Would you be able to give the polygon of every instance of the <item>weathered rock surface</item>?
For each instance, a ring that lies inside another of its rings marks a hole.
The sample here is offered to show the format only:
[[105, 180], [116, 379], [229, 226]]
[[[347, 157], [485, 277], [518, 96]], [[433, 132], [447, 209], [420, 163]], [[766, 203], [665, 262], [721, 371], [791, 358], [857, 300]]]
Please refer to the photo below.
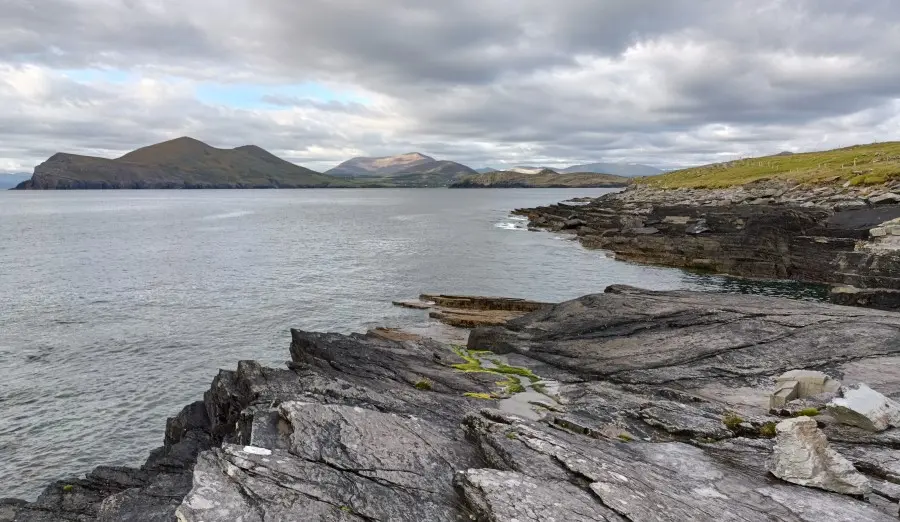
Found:
[[[885, 379], [879, 369], [900, 356], [900, 315], [878, 311], [758, 297], [684, 292], [652, 292], [613, 286], [607, 292], [544, 308], [499, 326], [474, 330], [467, 349], [420, 337], [390, 339], [380, 335], [341, 335], [293, 331], [288, 369], [267, 368], [251, 361], [241, 362], [235, 371], [221, 371], [202, 400], [187, 407], [166, 426], [165, 445], [152, 453], [143, 469], [98, 468], [88, 478], [53, 483], [35, 504], [0, 501], [0, 521], [69, 520], [174, 520], [195, 521], [353, 520], [506, 521], [582, 520], [633, 521], [895, 521], [900, 482], [893, 449], [900, 447], [900, 429], [875, 434], [821, 417], [830, 441], [874, 483], [867, 500], [787, 483], [771, 475], [765, 465], [774, 448], [763, 427], [780, 420], [767, 412], [775, 378], [790, 369], [820, 370], [846, 383], [868, 380], [889, 396], [900, 395], [900, 381]], [[503, 380], [513, 377], [530, 380], [547, 383], [542, 392], [517, 393]], [[543, 395], [546, 400], [531, 400], [532, 420], [509, 412], [517, 396]]]
[[829, 446], [825, 434], [818, 429], [816, 421], [808, 417], [798, 417], [780, 422], [776, 427], [777, 435], [771, 470], [774, 475], [789, 482], [849, 495], [867, 495], [872, 489], [868, 479], [854, 468], [853, 464]]
[[394, 301], [394, 305], [407, 308], [426, 310], [431, 310], [428, 316], [450, 326], [462, 328], [473, 328], [481, 326], [500, 326], [512, 319], [543, 308], [550, 305], [546, 303], [516, 298], [422, 294], [418, 300]]
[[828, 405], [828, 411], [838, 422], [875, 432], [880, 432], [892, 427], [900, 427], [900, 404], [888, 398], [864, 384], [858, 384], [854, 386], [841, 388], [841, 396], [832, 400]]
[[[865, 306], [892, 310], [900, 307], [900, 205], [891, 203], [893, 195], [870, 193], [871, 188], [823, 186], [773, 185], [764, 183], [733, 189], [705, 190], [663, 190], [637, 185], [616, 194], [608, 194], [586, 204], [572, 205], [563, 203], [546, 207], [514, 211], [529, 218], [531, 228], [575, 233], [583, 246], [611, 251], [618, 259], [764, 279], [789, 279], [807, 282], [840, 285], [851, 288], [832, 295], [838, 304]], [[581, 223], [577, 228], [568, 225], [575, 221]], [[862, 294], [852, 289], [865, 289]]]

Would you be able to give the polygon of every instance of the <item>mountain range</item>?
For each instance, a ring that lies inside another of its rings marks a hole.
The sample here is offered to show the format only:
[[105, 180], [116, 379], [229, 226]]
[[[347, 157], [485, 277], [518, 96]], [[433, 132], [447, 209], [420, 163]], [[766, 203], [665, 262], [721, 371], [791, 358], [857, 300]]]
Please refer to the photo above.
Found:
[[[608, 174], [617, 176], [632, 177], [654, 176], [663, 173], [663, 170], [647, 165], [632, 163], [607, 163], [600, 162], [596, 163], [576, 165], [564, 168], [554, 168], [538, 166], [518, 166], [507, 169], [505, 172], [515, 172], [525, 174], [534, 174], [548, 170], [562, 174], [577, 173], [597, 173]], [[500, 170], [488, 167], [476, 169], [478, 173], [483, 174], [493, 172], [499, 172]]]
[[259, 147], [250, 145], [229, 149], [220, 149], [191, 138], [183, 137], [135, 150], [117, 159], [111, 159], [63, 153], [57, 153], [36, 167], [32, 178], [20, 184], [17, 188], [25, 190], [70, 189], [131, 189], [154, 188], [296, 188], [349, 186], [346, 181], [318, 173], [279, 158]]
[[14, 187], [23, 182], [31, 178], [31, 175], [23, 173], [12, 173], [8, 174], [0, 173], [0, 190], [4, 189], [8, 189]]
[[394, 186], [413, 187], [442, 187], [469, 176], [478, 175], [475, 170], [456, 162], [438, 160], [420, 153], [414, 152], [395, 156], [381, 157], [357, 157], [344, 162], [332, 169], [325, 172], [326, 175]]
[[[478, 178], [484, 173], [492, 174], [499, 172], [489, 168], [476, 170], [457, 162], [441, 160], [416, 152], [384, 157], [359, 157], [348, 160], [322, 174], [287, 161], [255, 145], [247, 145], [231, 149], [216, 148], [193, 138], [182, 137], [135, 150], [115, 159], [63, 153], [57, 153], [36, 167], [31, 178], [0, 174], [0, 183], [22, 190], [85, 189], [236, 188], [386, 187], [446, 187], [472, 178], [471, 186], [608, 186], [601, 183], [621, 183], [614, 177], [650, 175], [663, 172], [645, 165], [605, 163], [574, 166], [558, 171], [542, 167], [516, 167], [497, 176]], [[614, 174], [611, 179], [584, 177], [584, 173]], [[579, 174], [575, 177], [564, 177], [570, 174]]]
[[453, 188], [592, 188], [605, 188], [624, 187], [630, 182], [630, 178], [599, 173], [587, 172], [562, 174], [550, 169], [543, 169], [533, 173], [530, 168], [517, 170], [488, 172], [468, 177], [449, 186]]

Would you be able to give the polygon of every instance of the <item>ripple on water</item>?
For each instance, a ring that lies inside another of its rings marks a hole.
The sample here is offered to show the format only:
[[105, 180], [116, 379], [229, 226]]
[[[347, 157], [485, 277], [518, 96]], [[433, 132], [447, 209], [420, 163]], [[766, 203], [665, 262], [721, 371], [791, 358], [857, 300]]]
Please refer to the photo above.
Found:
[[[596, 196], [610, 191], [553, 189], [460, 191], [438, 190], [341, 190], [302, 191], [187, 191], [0, 193], [0, 246], [0, 304], [0, 496], [34, 499], [49, 481], [83, 473], [98, 465], [138, 465], [162, 440], [166, 418], [201, 397], [219, 368], [233, 368], [240, 359], [257, 359], [276, 366], [288, 358], [290, 327], [348, 333], [371, 325], [423, 327], [423, 314], [392, 308], [390, 301], [430, 292], [500, 295], [558, 301], [602, 290], [610, 284], [623, 283], [658, 289], [721, 288], [721, 279], [704, 279], [679, 271], [622, 263], [572, 244], [560, 244], [551, 233], [518, 233], [527, 221], [507, 215], [511, 209], [545, 205], [580, 196]], [[738, 285], [731, 285], [732, 291], [757, 291]]]

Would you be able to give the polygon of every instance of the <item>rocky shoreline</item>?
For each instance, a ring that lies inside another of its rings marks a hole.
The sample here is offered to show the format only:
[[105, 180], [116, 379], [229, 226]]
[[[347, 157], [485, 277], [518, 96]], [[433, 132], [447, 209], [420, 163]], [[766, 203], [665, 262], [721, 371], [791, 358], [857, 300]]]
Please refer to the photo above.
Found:
[[760, 279], [785, 279], [834, 285], [830, 299], [839, 304], [865, 306], [892, 310], [900, 308], [900, 194], [900, 186], [855, 187], [848, 184], [811, 186], [782, 182], [758, 182], [736, 188], [722, 189], [662, 189], [638, 183], [619, 193], [607, 195], [580, 204], [566, 203], [531, 209], [518, 209], [514, 213], [528, 217], [530, 228], [573, 233], [585, 247], [607, 250], [623, 260]]
[[[234, 371], [220, 371], [202, 400], [189, 405], [167, 423], [163, 443], [140, 469], [99, 467], [86, 476], [52, 483], [35, 503], [0, 500], [0, 521], [235, 521], [303, 520], [680, 521], [688, 520], [883, 521], [897, 520], [900, 478], [896, 455], [900, 444], [900, 416], [872, 416], [880, 425], [850, 424], [838, 401], [854, 412], [861, 410], [853, 401], [863, 382], [891, 398], [899, 397], [900, 316], [888, 312], [764, 297], [690, 292], [654, 292], [616, 285], [605, 292], [554, 305], [544, 305], [500, 325], [475, 328], [464, 346], [413, 334], [328, 334], [292, 330], [291, 361], [281, 370], [245, 360]], [[816, 466], [807, 470], [791, 464], [800, 451]], [[897, 404], [882, 398], [889, 414]]]

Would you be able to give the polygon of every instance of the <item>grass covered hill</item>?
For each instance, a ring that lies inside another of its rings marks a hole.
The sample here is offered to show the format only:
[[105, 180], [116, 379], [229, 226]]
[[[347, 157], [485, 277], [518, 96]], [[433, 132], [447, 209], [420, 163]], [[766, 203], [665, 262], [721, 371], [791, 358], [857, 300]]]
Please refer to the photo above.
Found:
[[725, 188], [765, 180], [795, 181], [801, 183], [849, 183], [853, 186], [882, 184], [889, 180], [900, 177], [900, 141], [861, 145], [826, 151], [793, 154], [783, 153], [771, 156], [739, 160], [674, 171], [656, 176], [644, 178], [638, 182], [661, 188]]
[[36, 167], [32, 178], [16, 187], [23, 190], [86, 189], [194, 188], [288, 188], [349, 186], [348, 182], [307, 169], [277, 157], [259, 147], [250, 145], [231, 149], [220, 149], [191, 138], [183, 137], [136, 150], [116, 159], [58, 153]]
[[545, 169], [537, 173], [532, 174], [510, 171], [491, 172], [468, 177], [452, 185], [455, 188], [561, 188], [570, 187], [577, 188], [600, 187], [622, 187], [628, 185], [630, 178], [606, 174], [590, 173], [579, 173], [561, 174], [549, 169]]

